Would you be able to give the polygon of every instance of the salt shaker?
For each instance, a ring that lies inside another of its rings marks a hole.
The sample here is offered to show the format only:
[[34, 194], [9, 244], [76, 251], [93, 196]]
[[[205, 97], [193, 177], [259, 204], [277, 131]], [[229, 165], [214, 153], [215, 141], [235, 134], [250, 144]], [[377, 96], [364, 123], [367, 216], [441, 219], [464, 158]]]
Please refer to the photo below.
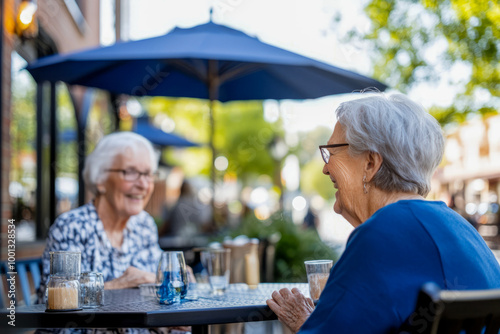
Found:
[[254, 289], [257, 288], [260, 281], [260, 267], [258, 253], [259, 239], [251, 239], [251, 246], [249, 254], [245, 254], [245, 264], [246, 282], [250, 289]]

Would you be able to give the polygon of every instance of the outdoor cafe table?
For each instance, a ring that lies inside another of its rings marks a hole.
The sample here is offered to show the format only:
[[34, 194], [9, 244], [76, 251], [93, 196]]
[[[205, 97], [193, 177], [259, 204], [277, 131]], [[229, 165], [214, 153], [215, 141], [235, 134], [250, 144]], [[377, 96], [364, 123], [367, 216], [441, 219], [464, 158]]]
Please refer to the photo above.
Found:
[[[80, 311], [66, 312], [45, 312], [45, 305], [41, 304], [17, 307], [15, 315], [16, 328], [136, 328], [182, 326], [192, 326], [192, 333], [208, 333], [208, 325], [215, 324], [276, 320], [276, 315], [270, 310], [266, 303], [274, 290], [297, 287], [304, 295], [309, 296], [308, 283], [263, 283], [253, 290], [249, 289], [246, 284], [231, 284], [225, 295], [218, 297], [210, 295], [207, 284], [198, 284], [197, 288], [188, 293], [189, 300], [184, 301], [179, 304], [167, 305], [160, 305], [154, 297], [141, 296], [139, 289], [105, 290], [104, 306], [94, 309], [84, 309]], [[7, 324], [7, 310], [3, 308], [0, 312], [0, 328], [13, 328]]]

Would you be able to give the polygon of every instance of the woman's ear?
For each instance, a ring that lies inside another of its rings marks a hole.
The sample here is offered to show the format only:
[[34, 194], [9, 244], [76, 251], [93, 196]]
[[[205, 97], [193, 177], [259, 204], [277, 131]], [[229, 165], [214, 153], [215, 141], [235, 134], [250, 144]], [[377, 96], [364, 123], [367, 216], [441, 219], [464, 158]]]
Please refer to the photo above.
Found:
[[97, 184], [97, 186], [96, 186], [98, 194], [101, 195], [106, 193], [106, 190], [103, 184]]
[[371, 182], [371, 181], [380, 168], [383, 161], [383, 160], [382, 156], [378, 153], [374, 152], [368, 152], [367, 155], [366, 163], [365, 164], [365, 168], [366, 182]]

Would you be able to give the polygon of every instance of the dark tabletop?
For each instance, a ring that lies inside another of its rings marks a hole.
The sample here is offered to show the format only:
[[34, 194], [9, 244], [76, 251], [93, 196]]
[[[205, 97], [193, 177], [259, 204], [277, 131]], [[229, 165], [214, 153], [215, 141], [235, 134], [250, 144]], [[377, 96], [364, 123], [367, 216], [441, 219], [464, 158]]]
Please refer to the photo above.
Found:
[[[140, 289], [106, 290], [104, 306], [94, 309], [87, 309], [71, 312], [45, 312], [45, 305], [41, 304], [29, 306], [17, 307], [15, 317], [16, 327], [27, 328], [93, 328], [106, 327], [110, 328], [137, 327], [153, 327], [201, 325], [271, 320], [276, 319], [275, 314], [268, 308], [266, 301], [274, 290], [296, 287], [309, 297], [308, 285], [304, 283], [293, 284], [273, 283], [265, 283], [259, 285], [257, 289], [251, 291], [246, 284], [231, 284], [225, 295], [221, 297], [211, 296], [208, 285], [199, 283], [196, 289], [190, 289], [187, 298], [179, 304], [167, 305], [160, 305], [153, 296], [141, 296]], [[0, 316], [0, 328], [9, 327], [7, 323], [7, 309], [0, 309]]]

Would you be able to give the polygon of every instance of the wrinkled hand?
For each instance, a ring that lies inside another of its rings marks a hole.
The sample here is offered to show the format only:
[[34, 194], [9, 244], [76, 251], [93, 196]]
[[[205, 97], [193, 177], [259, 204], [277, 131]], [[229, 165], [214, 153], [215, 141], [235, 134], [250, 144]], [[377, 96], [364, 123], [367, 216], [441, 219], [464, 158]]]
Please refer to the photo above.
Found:
[[188, 282], [191, 283], [196, 283], [196, 279], [193, 271], [191, 267], [190, 266], [186, 266], [188, 275]]
[[298, 332], [307, 319], [314, 310], [314, 304], [312, 299], [305, 297], [296, 287], [291, 290], [285, 288], [278, 291], [274, 291], [272, 294], [272, 299], [267, 300], [266, 303], [277, 316], [279, 320], [295, 333]]
[[141, 284], [148, 283], [155, 283], [156, 276], [154, 273], [143, 271], [135, 267], [131, 266], [125, 270], [122, 276], [110, 281], [104, 283], [104, 289], [123, 289], [136, 287]]

